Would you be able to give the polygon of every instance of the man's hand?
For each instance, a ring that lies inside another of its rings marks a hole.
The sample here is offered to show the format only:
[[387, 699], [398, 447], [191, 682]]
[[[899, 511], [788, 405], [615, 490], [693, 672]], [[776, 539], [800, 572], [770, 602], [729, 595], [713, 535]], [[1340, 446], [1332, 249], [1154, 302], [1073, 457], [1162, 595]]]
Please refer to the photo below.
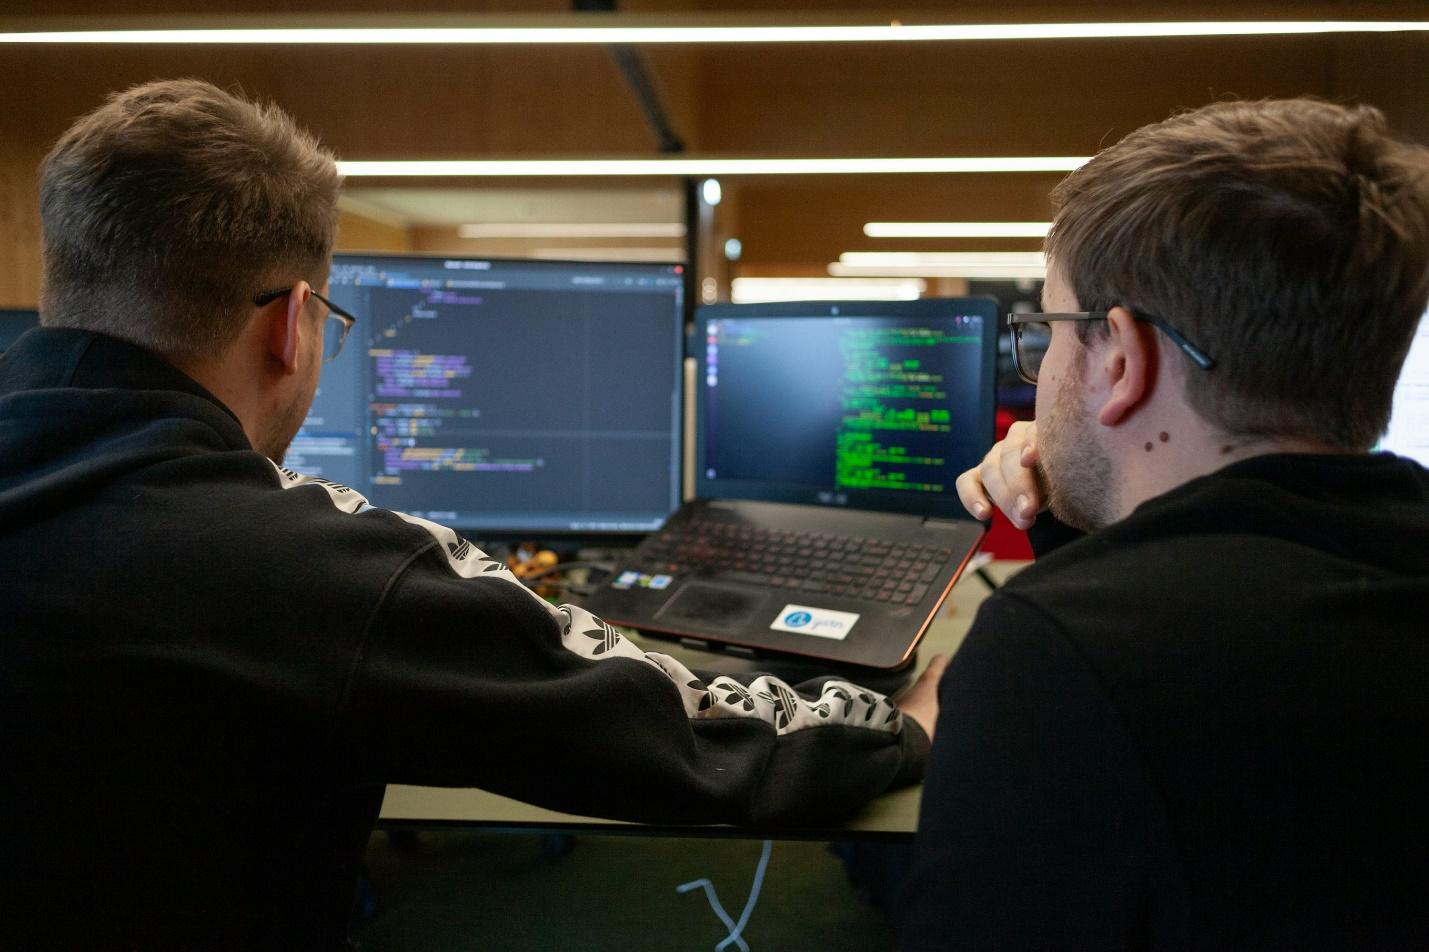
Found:
[[897, 701], [897, 706], [905, 716], [910, 717], [918, 723], [931, 741], [938, 715], [938, 686], [948, 663], [948, 657], [941, 655], [934, 655], [930, 660], [926, 668], [914, 683]]
[[1015, 527], [1025, 530], [1031, 526], [1045, 502], [1045, 491], [1038, 481], [1036, 423], [1019, 421], [1012, 424], [1005, 438], [992, 447], [981, 463], [957, 477], [956, 486], [961, 502], [975, 518], [985, 521], [991, 518], [994, 506], [1005, 513]]

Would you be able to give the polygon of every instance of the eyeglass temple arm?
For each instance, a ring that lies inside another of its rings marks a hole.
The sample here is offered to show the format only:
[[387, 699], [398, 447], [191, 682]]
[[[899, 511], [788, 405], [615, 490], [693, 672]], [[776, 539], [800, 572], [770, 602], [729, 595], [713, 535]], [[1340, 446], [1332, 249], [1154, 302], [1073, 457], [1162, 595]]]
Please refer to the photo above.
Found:
[[1170, 325], [1156, 317], [1138, 313], [1137, 318], [1156, 327], [1169, 338], [1203, 370], [1210, 370], [1214, 365], [1214, 360]]

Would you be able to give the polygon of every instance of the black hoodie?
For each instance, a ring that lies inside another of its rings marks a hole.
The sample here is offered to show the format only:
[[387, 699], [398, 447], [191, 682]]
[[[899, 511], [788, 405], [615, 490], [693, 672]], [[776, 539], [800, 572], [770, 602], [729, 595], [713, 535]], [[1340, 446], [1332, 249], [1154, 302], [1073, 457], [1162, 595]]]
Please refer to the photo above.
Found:
[[942, 682], [940, 715], [922, 803], [913, 874], [903, 898], [904, 947], [911, 950], [1120, 949], [1429, 949], [1429, 471], [1390, 455], [1266, 455], [1238, 462], [1144, 503], [1125, 519], [1041, 558], [986, 602]]
[[326, 948], [342, 943], [355, 868], [388, 782], [479, 787], [563, 811], [643, 821], [805, 825], [842, 817], [887, 788], [919, 777], [927, 737], [882, 697], [833, 681], [810, 685], [803, 696], [773, 678], [700, 677], [665, 655], [644, 652], [579, 607], [548, 605], [492, 560], [442, 526], [371, 507], [354, 491], [285, 471], [252, 450], [236, 418], [206, 390], [152, 354], [119, 340], [77, 330], [41, 328], [24, 335], [0, 360], [0, 867], [0, 946]]

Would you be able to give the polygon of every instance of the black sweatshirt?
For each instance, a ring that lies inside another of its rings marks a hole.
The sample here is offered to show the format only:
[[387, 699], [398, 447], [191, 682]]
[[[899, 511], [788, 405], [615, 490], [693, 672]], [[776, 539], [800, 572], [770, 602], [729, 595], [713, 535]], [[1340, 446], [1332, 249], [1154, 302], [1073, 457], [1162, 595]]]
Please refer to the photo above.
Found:
[[1274, 455], [1239, 462], [1147, 502], [1121, 522], [1051, 552], [987, 600], [945, 676], [911, 879], [903, 893], [903, 946], [908, 949], [1429, 949], [1429, 487], [1429, 472], [1410, 461], [1388, 456]]
[[43, 328], [27, 334], [0, 358], [0, 867], [0, 948], [36, 946], [322, 948], [341, 944], [356, 867], [387, 782], [478, 787], [568, 812], [644, 821], [805, 825], [841, 818], [889, 787], [919, 778], [927, 737], [881, 696], [835, 680], [794, 689], [775, 679], [702, 678], [665, 655], [643, 652], [583, 609], [539, 600], [504, 568], [442, 526], [371, 507], [355, 491], [282, 470], [251, 449], [236, 418], [202, 387], [161, 360], [125, 342], [81, 331]]

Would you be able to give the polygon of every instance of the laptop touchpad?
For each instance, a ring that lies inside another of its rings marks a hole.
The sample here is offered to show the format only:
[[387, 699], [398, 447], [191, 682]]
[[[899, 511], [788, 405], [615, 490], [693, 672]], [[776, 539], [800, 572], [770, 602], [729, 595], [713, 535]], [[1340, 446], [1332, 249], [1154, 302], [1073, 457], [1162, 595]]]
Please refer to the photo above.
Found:
[[761, 589], [742, 589], [738, 587], [695, 582], [689, 582], [656, 614], [663, 621], [684, 621], [722, 627], [736, 624], [753, 614], [764, 601], [766, 593]]

